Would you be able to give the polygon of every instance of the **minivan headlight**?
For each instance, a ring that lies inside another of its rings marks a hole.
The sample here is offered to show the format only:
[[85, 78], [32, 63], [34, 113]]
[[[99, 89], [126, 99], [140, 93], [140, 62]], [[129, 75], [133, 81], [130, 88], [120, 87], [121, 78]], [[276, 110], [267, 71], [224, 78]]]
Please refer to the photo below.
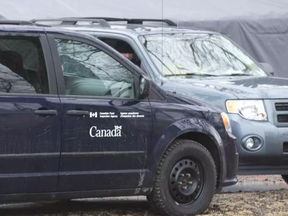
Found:
[[233, 113], [238, 114], [244, 118], [250, 120], [262, 121], [266, 121], [267, 120], [267, 116], [263, 101], [261, 100], [229, 100], [227, 101], [226, 102], [226, 108], [228, 112], [229, 113]]

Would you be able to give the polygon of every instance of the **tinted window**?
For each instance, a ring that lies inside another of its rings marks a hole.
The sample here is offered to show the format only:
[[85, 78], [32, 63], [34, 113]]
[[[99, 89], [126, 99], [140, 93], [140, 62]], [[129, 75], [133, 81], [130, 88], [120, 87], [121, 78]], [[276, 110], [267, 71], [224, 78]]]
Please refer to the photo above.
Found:
[[130, 98], [134, 98], [135, 95], [134, 90], [134, 85], [133, 74], [117, 61], [104, 52], [97, 48], [88, 44], [72, 40], [55, 39], [62, 66], [64, 76], [66, 91], [67, 95], [81, 95], [90, 96], [109, 97]]
[[41, 45], [39, 38], [31, 37], [0, 37], [0, 93], [24, 93], [44, 94], [48, 94], [49, 90], [47, 74], [46, 67]]

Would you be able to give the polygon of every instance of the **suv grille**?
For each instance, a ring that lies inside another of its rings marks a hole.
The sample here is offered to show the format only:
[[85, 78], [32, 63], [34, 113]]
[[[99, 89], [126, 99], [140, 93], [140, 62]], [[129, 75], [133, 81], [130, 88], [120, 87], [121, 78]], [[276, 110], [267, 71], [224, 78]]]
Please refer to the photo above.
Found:
[[283, 123], [284, 123], [288, 122], [288, 114], [284, 115], [286, 114], [281, 114], [283, 115], [277, 115], [277, 118], [278, 122]]
[[288, 111], [288, 103], [275, 103], [276, 112], [277, 111]]
[[288, 142], [284, 142], [283, 145], [283, 152], [288, 152]]
[[280, 99], [274, 100], [268, 100], [264, 102], [267, 103], [267, 107], [273, 108], [272, 109], [270, 113], [268, 108], [267, 110], [267, 114], [270, 120], [273, 120], [273, 124], [277, 127], [282, 127], [288, 128], [288, 96], [286, 99], [278, 100]]

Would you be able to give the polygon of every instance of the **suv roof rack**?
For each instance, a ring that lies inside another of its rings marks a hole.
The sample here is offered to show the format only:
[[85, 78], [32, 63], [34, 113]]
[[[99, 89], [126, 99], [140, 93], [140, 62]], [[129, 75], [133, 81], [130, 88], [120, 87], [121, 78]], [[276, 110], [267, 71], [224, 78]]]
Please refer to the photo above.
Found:
[[33, 23], [29, 21], [17, 20], [7, 20], [3, 19], [5, 20], [0, 20], [0, 25], [31, 25], [35, 26], [34, 25]]
[[100, 24], [100, 26], [105, 27], [110, 27], [110, 25], [103, 19], [85, 18], [54, 18], [52, 19], [32, 19], [31, 22], [35, 24], [37, 24], [37, 22], [61, 22], [60, 25], [75, 25], [79, 22], [83, 22], [83, 21], [87, 22], [91, 22], [91, 24], [96, 23]]
[[108, 22], [117, 22], [126, 21], [128, 25], [129, 24], [143, 24], [143, 22], [163, 22], [169, 25], [170, 26], [177, 26], [177, 24], [171, 20], [169, 19], [149, 19], [133, 18], [129, 19], [127, 18], [123, 18], [105, 17], [78, 17], [78, 19], [99, 19], [104, 20]]

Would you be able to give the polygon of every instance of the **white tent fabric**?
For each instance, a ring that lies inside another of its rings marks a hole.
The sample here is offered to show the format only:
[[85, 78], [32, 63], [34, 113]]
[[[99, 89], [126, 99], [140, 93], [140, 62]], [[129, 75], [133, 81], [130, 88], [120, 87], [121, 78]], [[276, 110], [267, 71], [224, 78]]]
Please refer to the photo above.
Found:
[[282, 0], [199, 0], [105, 0], [4, 0], [0, 0], [0, 14], [10, 19], [52, 18], [70, 16], [98, 16], [111, 17], [134, 18], [157, 18], [155, 19], [169, 18], [177, 22], [181, 25], [191, 26], [202, 29], [206, 29], [220, 32], [228, 36], [242, 47], [258, 61], [270, 63], [274, 69], [276, 76], [288, 77], [288, 0]]

